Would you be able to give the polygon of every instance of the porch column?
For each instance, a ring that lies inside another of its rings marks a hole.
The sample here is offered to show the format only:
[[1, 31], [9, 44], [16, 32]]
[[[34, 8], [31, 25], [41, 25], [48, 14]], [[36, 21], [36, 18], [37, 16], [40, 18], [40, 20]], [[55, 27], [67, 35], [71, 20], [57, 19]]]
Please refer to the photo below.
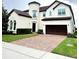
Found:
[[72, 33], [73, 33], [72, 30], [71, 26], [70, 25], [69, 23], [67, 26], [67, 34]]
[[43, 25], [43, 34], [46, 34], [46, 25]]
[[38, 23], [36, 23], [36, 27], [35, 32], [38, 32]]

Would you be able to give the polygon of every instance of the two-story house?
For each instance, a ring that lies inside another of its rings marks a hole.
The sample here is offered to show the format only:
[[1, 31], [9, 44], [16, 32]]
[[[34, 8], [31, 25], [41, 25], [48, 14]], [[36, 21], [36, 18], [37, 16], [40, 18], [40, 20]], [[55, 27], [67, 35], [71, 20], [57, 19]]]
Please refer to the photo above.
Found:
[[74, 24], [75, 26], [74, 16], [71, 6], [65, 3], [59, 1], [55, 1], [51, 4], [48, 6], [46, 6], [40, 7], [40, 3], [39, 3], [35, 1], [34, 1], [32, 2], [31, 2], [28, 4], [29, 8], [30, 9], [22, 11], [14, 9], [9, 13], [9, 14], [8, 31], [13, 31], [13, 33], [17, 33], [20, 29], [22, 31], [24, 28], [25, 30], [28, 29], [32, 31], [30, 32], [37, 32], [39, 30], [43, 30], [43, 34], [60, 34], [65, 35], [69, 33], [73, 33], [75, 30]]

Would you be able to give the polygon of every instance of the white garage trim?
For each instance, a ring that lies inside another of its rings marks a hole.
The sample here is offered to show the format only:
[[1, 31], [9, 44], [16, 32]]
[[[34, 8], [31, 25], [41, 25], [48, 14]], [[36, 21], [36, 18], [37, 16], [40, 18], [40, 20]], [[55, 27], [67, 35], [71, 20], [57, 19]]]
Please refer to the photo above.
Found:
[[67, 20], [68, 21], [64, 20], [60, 20], [58, 21], [43, 21], [43, 34], [46, 34], [46, 25], [67, 25], [67, 34], [70, 33], [74, 32], [73, 31], [71, 28], [70, 23], [70, 19], [69, 21]]

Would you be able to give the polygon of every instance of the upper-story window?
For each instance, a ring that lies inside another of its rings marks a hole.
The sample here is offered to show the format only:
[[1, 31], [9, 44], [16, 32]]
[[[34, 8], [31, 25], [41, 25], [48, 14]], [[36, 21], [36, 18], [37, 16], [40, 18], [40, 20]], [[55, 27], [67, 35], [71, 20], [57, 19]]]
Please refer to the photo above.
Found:
[[49, 16], [53, 15], [52, 14], [51, 10], [49, 13]]
[[65, 15], [66, 14], [65, 9], [58, 9], [58, 15]]
[[37, 11], [35, 10], [33, 10], [32, 13], [33, 13], [33, 17], [37, 17], [36, 16]]
[[44, 13], [43, 11], [43, 17], [47, 16], [46, 15], [45, 11]]

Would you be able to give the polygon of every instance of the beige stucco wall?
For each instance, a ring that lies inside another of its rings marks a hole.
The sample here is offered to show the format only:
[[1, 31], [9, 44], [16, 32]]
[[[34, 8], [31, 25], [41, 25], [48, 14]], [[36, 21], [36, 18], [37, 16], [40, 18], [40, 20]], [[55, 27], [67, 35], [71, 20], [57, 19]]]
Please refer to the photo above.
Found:
[[43, 12], [40, 12], [39, 16], [40, 15], [38, 22], [39, 23], [39, 27], [37, 28], [42, 29], [43, 29], [43, 23], [42, 19], [46, 17], [43, 17]]
[[[11, 20], [13, 21], [16, 20], [16, 29], [20, 29], [18, 28], [23, 29], [21, 28], [25, 29], [28, 28], [32, 28], [31, 18], [26, 17], [17, 15], [16, 12], [13, 12], [9, 18], [9, 20], [8, 24], [10, 24], [10, 19]], [[17, 30], [12, 30], [14, 29], [10, 30], [10, 25], [8, 27], [9, 32], [10, 31], [15, 31]], [[12, 29], [13, 27], [14, 27], [13, 25]]]
[[32, 14], [32, 11], [35, 10], [38, 12], [36, 14], [38, 18], [39, 14], [39, 7], [41, 7], [37, 4], [30, 4], [29, 7], [29, 13], [32, 17], [33, 12]]
[[[61, 4], [58, 6], [53, 10], [53, 7], [50, 7], [46, 12], [46, 17], [58, 17], [59, 16], [59, 17], [66, 16], [72, 16], [70, 10], [68, 6]], [[62, 15], [58, 15], [58, 9], [62, 9], [60, 8], [64, 8], [66, 12], [66, 15]], [[51, 16], [49, 14], [51, 10], [52, 14]]]
[[17, 16], [19, 17], [19, 19], [17, 23], [17, 28], [32, 28], [31, 23], [31, 18], [21, 16]]

